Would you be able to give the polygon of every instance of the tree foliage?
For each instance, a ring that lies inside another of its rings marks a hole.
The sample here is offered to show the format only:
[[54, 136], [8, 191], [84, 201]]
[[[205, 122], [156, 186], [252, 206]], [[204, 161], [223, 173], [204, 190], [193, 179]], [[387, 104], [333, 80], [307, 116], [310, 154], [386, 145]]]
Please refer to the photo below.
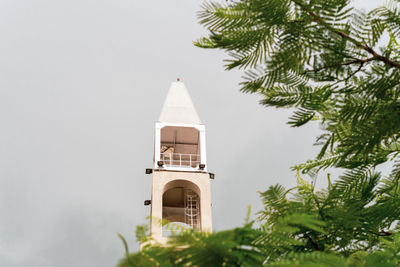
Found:
[[[323, 147], [313, 166], [332, 166], [350, 168], [368, 164], [377, 165], [394, 156], [396, 158], [399, 151], [400, 109], [400, 47], [398, 41], [400, 37], [400, 2], [393, 2], [388, 6], [375, 9], [367, 13], [349, 8], [349, 0], [248, 0], [223, 3], [212, 2], [204, 4], [199, 14], [201, 24], [209, 29], [209, 36], [198, 40], [195, 45], [205, 48], [218, 48], [229, 52], [227, 69], [240, 68], [245, 69], [245, 79], [242, 83], [242, 92], [258, 93], [263, 97], [261, 101], [263, 105], [281, 108], [296, 108], [288, 123], [296, 128], [313, 120], [319, 120], [324, 133], [316, 141]], [[389, 41], [382, 48], [386, 36]]]
[[[383, 187], [378, 186], [380, 175], [369, 171], [359, 171], [345, 174], [325, 190], [318, 190], [310, 183], [298, 176], [297, 187], [287, 190], [279, 185], [271, 186], [267, 191], [260, 193], [265, 208], [258, 213], [258, 219], [254, 221], [247, 221], [245, 225], [236, 229], [210, 233], [198, 232], [186, 229], [171, 236], [166, 245], [151, 243], [151, 237], [141, 241], [147, 243], [140, 252], [127, 255], [120, 263], [119, 267], [139, 266], [276, 266], [400, 266], [400, 240], [398, 207], [391, 207], [392, 201], [386, 200], [392, 197], [399, 198], [398, 191], [387, 192]], [[397, 209], [397, 215], [392, 211]]]
[[[348, 0], [238, 0], [221, 2], [205, 2], [199, 14], [200, 23], [207, 28], [209, 34], [195, 42], [197, 46], [210, 49], [221, 49], [229, 53], [226, 69], [240, 68], [244, 70], [243, 92], [260, 94], [262, 105], [279, 108], [293, 108], [294, 112], [288, 123], [295, 128], [313, 121], [318, 121], [323, 132], [315, 142], [322, 147], [316, 158], [294, 167], [297, 172], [297, 186], [288, 190], [277, 184], [260, 194], [264, 207], [258, 214], [258, 219], [235, 229], [212, 233], [205, 233], [186, 230], [171, 237], [167, 246], [149, 242], [140, 252], [126, 255], [119, 267], [136, 266], [400, 266], [400, 60], [400, 1], [396, 0], [369, 12], [364, 12], [351, 8]], [[342, 168], [344, 173], [332, 181], [328, 175], [328, 188], [316, 189], [315, 184], [302, 177], [308, 175], [311, 179], [323, 168]], [[376, 167], [383, 163], [390, 165], [391, 173], [385, 176], [377, 171]], [[143, 235], [143, 228], [139, 228], [139, 237], [150, 238]]]

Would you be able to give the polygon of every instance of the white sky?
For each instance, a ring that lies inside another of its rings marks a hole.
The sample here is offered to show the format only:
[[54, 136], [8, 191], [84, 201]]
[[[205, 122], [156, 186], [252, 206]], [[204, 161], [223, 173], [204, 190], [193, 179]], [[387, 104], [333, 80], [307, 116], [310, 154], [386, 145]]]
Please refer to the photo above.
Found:
[[[0, 261], [0, 266], [30, 266], [34, 267], [113, 266], [123, 255], [123, 246], [115, 233], [120, 232], [128, 239], [132, 251], [139, 248], [134, 241], [134, 226], [145, 222], [151, 208], [143, 206], [143, 200], [150, 198], [151, 178], [143, 173], [152, 164], [154, 123], [158, 117], [170, 83], [179, 77], [183, 80], [191, 95], [202, 122], [206, 124], [208, 161], [209, 171], [216, 173], [216, 180], [212, 181], [213, 221], [215, 230], [236, 227], [244, 221], [248, 204], [256, 211], [262, 207], [256, 190], [265, 190], [270, 185], [278, 183], [288, 186], [295, 185], [295, 178], [289, 167], [313, 157], [318, 149], [311, 146], [319, 130], [313, 125], [294, 130], [285, 124], [290, 112], [264, 108], [258, 104], [259, 97], [239, 93], [240, 71], [225, 72], [223, 66], [224, 53], [217, 51], [203, 50], [193, 46], [192, 42], [206, 32], [197, 24], [196, 15], [202, 1], [175, 0], [165, 1], [105, 0], [72, 0], [66, 1], [44, 0], [0, 0]], [[355, 6], [369, 8], [382, 1], [359, 1]]]

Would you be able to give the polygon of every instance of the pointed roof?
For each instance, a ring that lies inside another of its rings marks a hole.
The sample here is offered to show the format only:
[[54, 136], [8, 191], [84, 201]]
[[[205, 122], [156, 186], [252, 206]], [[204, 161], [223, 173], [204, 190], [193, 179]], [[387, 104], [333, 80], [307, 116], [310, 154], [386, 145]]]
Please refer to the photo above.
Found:
[[196, 111], [190, 96], [183, 82], [178, 81], [176, 82], [172, 82], [168, 92], [168, 94], [163, 106], [159, 119], [160, 122], [178, 123], [191, 124], [201, 124], [200, 119]]

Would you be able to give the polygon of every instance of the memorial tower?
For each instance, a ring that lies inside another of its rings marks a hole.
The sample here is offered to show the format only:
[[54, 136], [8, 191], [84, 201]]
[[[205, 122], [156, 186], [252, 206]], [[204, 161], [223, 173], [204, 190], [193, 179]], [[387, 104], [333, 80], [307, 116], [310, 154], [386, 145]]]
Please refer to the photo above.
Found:
[[212, 220], [210, 186], [210, 178], [214, 179], [214, 174], [207, 172], [205, 127], [201, 122], [192, 102], [191, 98], [183, 82], [178, 80], [171, 84], [159, 118], [155, 125], [153, 169], [146, 169], [146, 173], [152, 174], [152, 186], [151, 201], [145, 201], [145, 204], [151, 204], [151, 212], [150, 233], [154, 240], [162, 243], [166, 241], [168, 230], [160, 224], [161, 219], [201, 231], [212, 231]]

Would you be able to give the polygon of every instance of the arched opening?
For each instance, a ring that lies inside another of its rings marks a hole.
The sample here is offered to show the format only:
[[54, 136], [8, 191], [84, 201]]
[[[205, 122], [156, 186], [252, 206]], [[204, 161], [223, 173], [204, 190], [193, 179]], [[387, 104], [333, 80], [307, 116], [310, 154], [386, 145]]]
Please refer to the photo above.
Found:
[[[164, 188], [163, 199], [163, 207], [162, 218], [172, 223], [178, 223], [189, 228], [196, 229], [201, 229], [200, 195], [200, 191], [197, 185], [191, 182], [183, 180], [176, 180], [166, 184]], [[163, 235], [165, 236], [165, 229], [164, 227]]]

